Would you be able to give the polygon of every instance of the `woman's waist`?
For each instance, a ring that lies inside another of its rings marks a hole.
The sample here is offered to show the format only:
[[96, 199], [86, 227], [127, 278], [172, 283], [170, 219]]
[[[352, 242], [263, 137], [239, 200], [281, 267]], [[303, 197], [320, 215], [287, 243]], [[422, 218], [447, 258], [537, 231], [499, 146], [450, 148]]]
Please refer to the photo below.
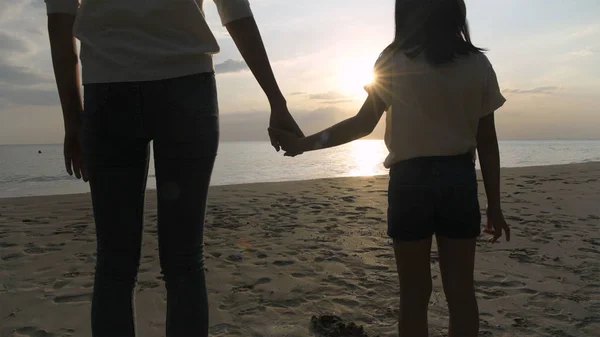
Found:
[[174, 53], [171, 57], [165, 58], [152, 54], [144, 55], [141, 51], [115, 53], [105, 50], [91, 50], [82, 46], [81, 51], [82, 75], [84, 84], [93, 83], [136, 82], [161, 80], [171, 78], [175, 78], [198, 73], [213, 72], [214, 68], [212, 55], [200, 52]]

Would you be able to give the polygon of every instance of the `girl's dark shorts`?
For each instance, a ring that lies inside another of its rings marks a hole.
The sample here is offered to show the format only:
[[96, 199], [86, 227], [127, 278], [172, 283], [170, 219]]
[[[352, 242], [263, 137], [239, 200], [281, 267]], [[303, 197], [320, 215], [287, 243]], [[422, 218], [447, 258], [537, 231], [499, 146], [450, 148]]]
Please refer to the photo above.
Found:
[[402, 241], [412, 241], [425, 239], [434, 235], [443, 237], [459, 239], [477, 238], [480, 234], [481, 213], [478, 198], [478, 187], [474, 160], [471, 154], [466, 155], [439, 157], [423, 157], [402, 161], [391, 167], [388, 198], [388, 228], [387, 233], [390, 237]]

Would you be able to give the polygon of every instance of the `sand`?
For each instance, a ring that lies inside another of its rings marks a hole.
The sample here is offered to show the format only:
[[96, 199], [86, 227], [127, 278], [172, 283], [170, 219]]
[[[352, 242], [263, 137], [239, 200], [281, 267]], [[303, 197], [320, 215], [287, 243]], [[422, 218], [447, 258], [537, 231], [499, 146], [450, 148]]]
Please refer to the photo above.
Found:
[[[211, 189], [206, 239], [206, 259], [212, 336], [308, 336], [311, 316], [322, 314], [334, 314], [346, 321], [362, 325], [370, 336], [395, 336], [398, 301], [398, 284], [390, 241], [385, 234], [387, 177], [369, 177], [217, 187]], [[481, 315], [481, 336], [600, 336], [600, 162], [574, 165], [509, 169], [503, 170], [503, 198], [505, 213], [514, 230], [511, 243], [489, 244], [483, 236], [478, 243], [476, 283]], [[95, 238], [89, 194], [0, 200], [0, 336], [79, 336], [90, 336], [89, 316], [95, 257]], [[157, 252], [155, 193], [148, 195], [142, 258], [136, 295], [139, 337], [164, 336], [165, 290], [161, 280]], [[448, 313], [441, 285], [435, 247], [430, 256], [435, 288], [430, 307], [431, 336], [444, 336]], [[482, 207], [486, 200], [481, 187]]]

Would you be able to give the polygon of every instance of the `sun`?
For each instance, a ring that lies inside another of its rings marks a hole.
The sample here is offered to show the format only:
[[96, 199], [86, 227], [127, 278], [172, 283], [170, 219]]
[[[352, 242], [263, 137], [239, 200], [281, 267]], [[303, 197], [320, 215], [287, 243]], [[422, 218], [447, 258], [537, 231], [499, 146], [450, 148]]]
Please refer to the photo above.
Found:
[[374, 79], [373, 66], [373, 61], [365, 57], [360, 58], [355, 58], [342, 63], [342, 64], [338, 70], [339, 88], [345, 94], [355, 96], [365, 94], [364, 86], [371, 83]]

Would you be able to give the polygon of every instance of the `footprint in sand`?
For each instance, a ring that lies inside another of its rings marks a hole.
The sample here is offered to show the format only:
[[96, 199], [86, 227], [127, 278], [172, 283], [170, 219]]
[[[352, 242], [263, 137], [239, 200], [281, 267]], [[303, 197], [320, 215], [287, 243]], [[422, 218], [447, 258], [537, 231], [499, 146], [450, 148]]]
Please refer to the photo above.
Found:
[[331, 300], [333, 301], [331, 302], [349, 307], [357, 307], [361, 305], [362, 304], [358, 302], [353, 300], [339, 298], [335, 298]]
[[39, 329], [35, 327], [24, 327], [16, 329], [17, 334], [22, 335], [29, 337], [53, 337], [58, 336], [45, 330]]
[[286, 266], [294, 264], [295, 262], [291, 260], [278, 260], [273, 262], [273, 264], [277, 266]]
[[347, 197], [343, 197], [340, 199], [346, 202], [351, 202], [351, 203], [355, 202], [355, 197], [353, 196], [345, 196]]
[[151, 289], [155, 288], [160, 287], [160, 283], [153, 281], [149, 280], [151, 281], [144, 281], [138, 282], [138, 284], [140, 287], [139, 291], [143, 290], [144, 289]]
[[3, 261], [11, 261], [19, 259], [25, 256], [26, 255], [22, 252], [16, 252], [18, 253], [13, 253], [5, 255], [1, 257], [0, 258]]
[[499, 289], [476, 289], [476, 294], [481, 294], [481, 297], [486, 300], [495, 299], [507, 296], [507, 293]]
[[85, 229], [90, 225], [87, 223], [73, 223], [75, 224], [71, 224], [64, 227], [67, 228], [72, 229], [70, 228], [81, 230]]
[[583, 241], [592, 245], [593, 246], [600, 246], [600, 239], [592, 238], [590, 239], [583, 239]]
[[92, 293], [81, 293], [83, 294], [78, 294], [68, 295], [58, 296], [53, 299], [53, 302], [57, 304], [70, 303], [86, 302], [90, 302], [92, 298]]
[[255, 282], [255, 286], [258, 285], [267, 284], [271, 282], [272, 281], [271, 279], [267, 277], [264, 277], [260, 279]]
[[600, 251], [599, 251], [595, 249], [589, 248], [578, 248], [578, 250], [582, 252], [591, 253], [600, 254]]
[[243, 292], [247, 292], [253, 290], [256, 286], [264, 284], [267, 284], [271, 282], [270, 278], [265, 277], [258, 280], [253, 284], [243, 285], [233, 287], [231, 291], [234, 293]]
[[57, 290], [61, 289], [67, 285], [70, 282], [66, 280], [59, 280], [55, 282], [53, 286], [53, 289]]
[[83, 284], [82, 285], [81, 287], [85, 289], [88, 289], [93, 287], [94, 285], [94, 283], [92, 282], [88, 282]]
[[389, 269], [389, 267], [380, 265], [367, 265], [363, 268], [370, 270], [380, 271], [384, 271]]

